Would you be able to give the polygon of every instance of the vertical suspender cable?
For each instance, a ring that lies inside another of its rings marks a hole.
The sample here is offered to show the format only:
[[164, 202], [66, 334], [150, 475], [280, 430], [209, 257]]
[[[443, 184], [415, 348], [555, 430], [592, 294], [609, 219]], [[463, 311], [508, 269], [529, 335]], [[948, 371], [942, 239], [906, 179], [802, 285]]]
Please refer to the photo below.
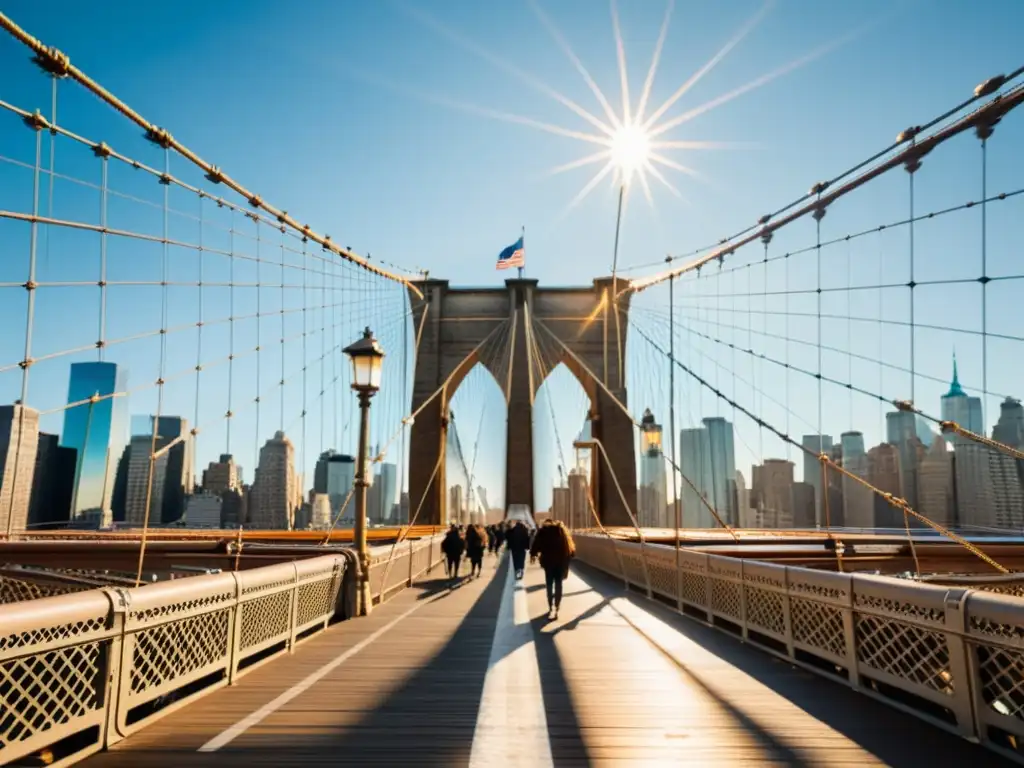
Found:
[[35, 303], [37, 257], [39, 228], [38, 223], [42, 143], [41, 124], [29, 121], [28, 125], [35, 130], [35, 160], [33, 172], [33, 219], [30, 225], [30, 238], [28, 272], [25, 286], [27, 294], [24, 354], [21, 366], [22, 376], [18, 413], [18, 433], [11, 484], [11, 490], [7, 514], [6, 535], [9, 539], [14, 530], [15, 499], [19, 496], [16, 492], [19, 471], [24, 469], [20, 467], [25, 425], [25, 413], [29, 390], [29, 372], [32, 362], [32, 349]]

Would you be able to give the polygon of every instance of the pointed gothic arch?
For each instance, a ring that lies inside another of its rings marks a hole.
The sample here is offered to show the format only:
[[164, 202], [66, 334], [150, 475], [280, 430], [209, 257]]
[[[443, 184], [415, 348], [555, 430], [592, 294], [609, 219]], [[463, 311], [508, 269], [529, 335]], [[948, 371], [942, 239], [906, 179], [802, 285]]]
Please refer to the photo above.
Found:
[[[539, 288], [536, 279], [509, 279], [503, 288], [451, 289], [447, 280], [427, 279], [416, 283], [424, 298], [409, 292], [418, 341], [411, 409], [423, 408], [412, 427], [410, 462], [410, 499], [414, 508], [424, 498], [418, 522], [438, 525], [446, 519], [444, 459], [448, 408], [456, 390], [470, 370], [480, 362], [493, 374], [505, 393], [507, 407], [505, 504], [527, 504], [534, 511], [532, 410], [535, 394], [549, 373], [562, 362], [573, 373], [589, 397], [593, 436], [602, 442], [630, 507], [635, 506], [636, 474], [632, 420], [615, 401], [628, 405], [624, 368], [628, 311], [628, 293], [613, 307], [614, 286], [611, 278], [602, 278], [585, 288]], [[629, 525], [629, 514], [616, 489], [612, 475], [599, 461], [593, 464], [592, 488], [598, 512], [606, 525]], [[429, 400], [443, 386], [441, 395]]]

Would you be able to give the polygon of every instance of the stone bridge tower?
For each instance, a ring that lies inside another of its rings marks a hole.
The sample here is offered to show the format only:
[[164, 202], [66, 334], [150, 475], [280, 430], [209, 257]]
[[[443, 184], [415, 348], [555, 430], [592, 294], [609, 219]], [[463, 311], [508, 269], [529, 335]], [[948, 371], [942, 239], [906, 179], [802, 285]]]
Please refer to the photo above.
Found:
[[[412, 427], [410, 462], [410, 501], [412, 514], [423, 497], [418, 523], [436, 525], [444, 521], [447, 501], [444, 461], [450, 403], [463, 379], [476, 364], [482, 364], [495, 376], [507, 402], [507, 452], [505, 510], [512, 503], [526, 504], [534, 511], [533, 399], [547, 375], [561, 362], [573, 373], [589, 396], [593, 436], [604, 445], [629, 507], [635, 511], [636, 480], [633, 423], [608, 393], [628, 406], [624, 367], [629, 293], [620, 298], [617, 322], [612, 278], [601, 278], [584, 288], [538, 288], [536, 279], [508, 279], [504, 288], [451, 289], [447, 280], [426, 279], [416, 283], [424, 298], [409, 293], [418, 344], [412, 399], [414, 412], [447, 382], [443, 390], [419, 413]], [[605, 461], [594, 451], [591, 482], [597, 511], [606, 525], [630, 525], [629, 516]], [[540, 344], [547, 354], [533, 354]]]

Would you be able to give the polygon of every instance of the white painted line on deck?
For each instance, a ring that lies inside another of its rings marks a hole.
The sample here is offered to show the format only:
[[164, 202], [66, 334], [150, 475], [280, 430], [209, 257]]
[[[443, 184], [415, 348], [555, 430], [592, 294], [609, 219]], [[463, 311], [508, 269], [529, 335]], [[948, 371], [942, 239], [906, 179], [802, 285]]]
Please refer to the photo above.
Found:
[[469, 768], [485, 768], [489, 766], [518, 766], [545, 767], [554, 765], [552, 757], [536, 652], [523, 582], [516, 582], [510, 562], [504, 587], [474, 735]]
[[228, 728], [204, 744], [196, 751], [203, 752], [214, 752], [222, 748], [292, 700], [304, 693], [315, 684], [342, 664], [365, 648], [410, 615], [436, 598], [420, 601], [388, 623], [305, 678], [260, 708]]

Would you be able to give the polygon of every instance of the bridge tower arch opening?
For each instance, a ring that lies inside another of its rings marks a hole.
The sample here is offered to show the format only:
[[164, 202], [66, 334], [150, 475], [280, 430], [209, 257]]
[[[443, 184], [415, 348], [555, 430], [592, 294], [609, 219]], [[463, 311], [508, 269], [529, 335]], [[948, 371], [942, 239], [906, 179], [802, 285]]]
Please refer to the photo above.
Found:
[[[635, 444], [632, 419], [619, 405], [628, 407], [625, 368], [628, 315], [628, 293], [616, 304], [612, 278], [599, 278], [591, 286], [574, 288], [539, 288], [536, 279], [509, 279], [503, 288], [451, 288], [447, 280], [427, 279], [415, 283], [424, 296], [410, 295], [417, 345], [411, 409], [419, 412], [411, 429], [409, 487], [412, 509], [421, 504], [418, 523], [439, 525], [448, 518], [445, 461], [449, 413], [455, 393], [471, 369], [479, 363], [489, 370], [502, 389], [506, 405], [505, 510], [512, 504], [524, 504], [535, 511], [533, 409], [537, 391], [553, 368], [564, 363], [588, 394], [592, 436], [604, 446], [609, 461], [592, 461], [591, 488], [598, 514], [605, 525], [629, 525], [629, 509], [635, 508], [636, 483]], [[624, 502], [616, 486], [616, 477], [626, 497]]]
[[[593, 403], [593, 396], [567, 365], [559, 362], [550, 371], [539, 387], [534, 402], [533, 417], [535, 477], [534, 487], [535, 499], [540, 511], [547, 509], [553, 517], [566, 511], [556, 507], [556, 488], [568, 489], [577, 486], [576, 475], [583, 475], [589, 487], [591, 476], [591, 450], [577, 451], [574, 445], [577, 439], [590, 437], [589, 419]], [[595, 524], [588, 504], [571, 521], [574, 527], [590, 527]]]
[[491, 510], [503, 508], [504, 488], [504, 474], [497, 468], [503, 466], [506, 447], [506, 406], [504, 388], [500, 386], [493, 369], [479, 360], [446, 396], [447, 451], [443, 462], [447, 487], [447, 521], [463, 524], [494, 521]]

